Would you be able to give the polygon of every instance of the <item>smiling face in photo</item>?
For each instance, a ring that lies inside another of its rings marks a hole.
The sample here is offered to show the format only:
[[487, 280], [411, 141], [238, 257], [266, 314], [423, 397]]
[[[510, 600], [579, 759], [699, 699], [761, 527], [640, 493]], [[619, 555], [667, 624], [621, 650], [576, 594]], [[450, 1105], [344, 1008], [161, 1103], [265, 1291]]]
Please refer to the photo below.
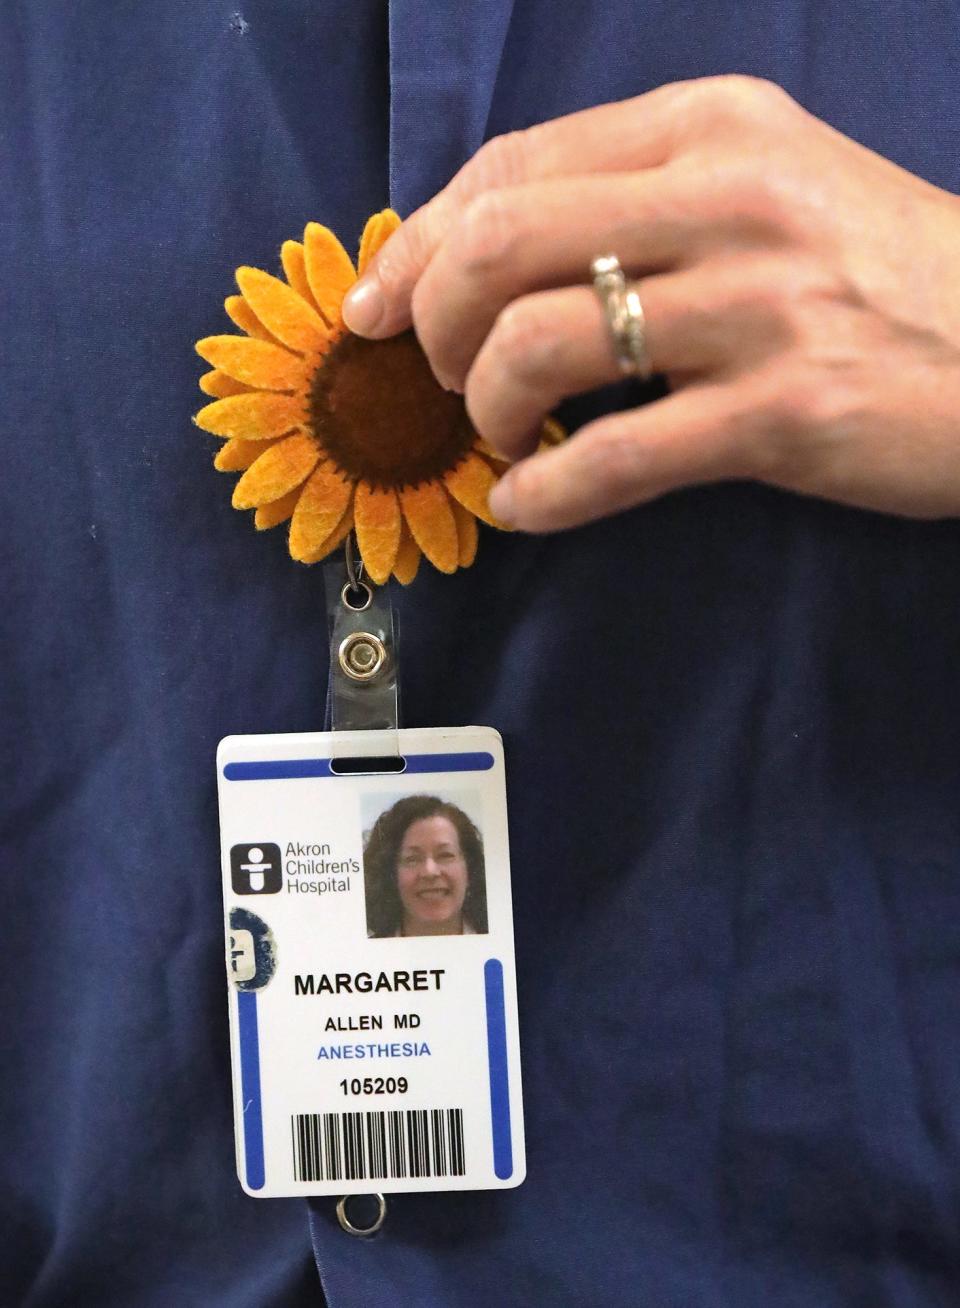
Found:
[[405, 934], [428, 934], [460, 931], [462, 927], [462, 910], [467, 888], [467, 868], [456, 827], [446, 816], [434, 815], [414, 822], [407, 828], [399, 851], [397, 873], [397, 886], [403, 910], [403, 929]]

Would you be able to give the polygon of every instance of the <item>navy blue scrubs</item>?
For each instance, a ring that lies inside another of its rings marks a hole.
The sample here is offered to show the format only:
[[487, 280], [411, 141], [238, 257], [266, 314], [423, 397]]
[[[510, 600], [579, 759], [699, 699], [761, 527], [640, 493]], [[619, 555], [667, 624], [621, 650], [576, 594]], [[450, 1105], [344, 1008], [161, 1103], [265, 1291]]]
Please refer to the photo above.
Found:
[[[228, 328], [220, 306], [239, 262], [277, 269], [280, 243], [317, 218], [353, 245], [367, 215], [391, 201], [404, 215], [438, 189], [486, 137], [681, 78], [738, 70], [772, 78], [840, 129], [943, 187], [960, 190], [960, 24], [944, 0], [785, 0], [777, 4], [547, 0], [272, 0], [8, 1], [0, 15], [0, 364], [3, 402], [0, 842], [3, 946], [0, 1102], [0, 1299], [4, 1304], [254, 1308], [593, 1304], [696, 1308], [923, 1308], [960, 1303], [960, 525], [904, 522], [745, 485], [698, 489], [552, 539], [484, 535], [475, 568], [450, 580], [428, 570], [401, 596], [403, 706], [407, 725], [493, 724], [507, 742], [529, 1175], [512, 1193], [395, 1197], [379, 1237], [363, 1242], [340, 1231], [330, 1201], [253, 1201], [234, 1178], [214, 770], [215, 744], [225, 733], [302, 731], [323, 726], [327, 655], [322, 576], [289, 560], [281, 531], [258, 537], [210, 463], [216, 444], [188, 422], [200, 401], [193, 340]], [[573, 421], [638, 396], [620, 392], [572, 406]]]

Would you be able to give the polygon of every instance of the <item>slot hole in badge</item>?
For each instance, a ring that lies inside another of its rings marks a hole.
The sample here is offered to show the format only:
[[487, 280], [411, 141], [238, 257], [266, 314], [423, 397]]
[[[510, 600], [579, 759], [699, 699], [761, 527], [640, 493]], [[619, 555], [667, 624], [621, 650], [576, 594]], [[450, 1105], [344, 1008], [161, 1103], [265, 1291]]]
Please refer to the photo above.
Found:
[[359, 757], [338, 757], [330, 760], [330, 771], [336, 775], [356, 775], [397, 774], [406, 771], [406, 759], [401, 756], [363, 756]]

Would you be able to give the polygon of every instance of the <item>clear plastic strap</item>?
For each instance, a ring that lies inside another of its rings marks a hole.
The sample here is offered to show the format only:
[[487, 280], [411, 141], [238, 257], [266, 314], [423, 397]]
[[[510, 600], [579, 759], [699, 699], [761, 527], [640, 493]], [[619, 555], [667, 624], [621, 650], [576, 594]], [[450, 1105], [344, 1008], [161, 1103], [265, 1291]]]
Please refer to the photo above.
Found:
[[[399, 757], [398, 720], [398, 662], [393, 610], [388, 587], [377, 587], [361, 578], [361, 570], [354, 565], [352, 550], [348, 548], [346, 555], [323, 565], [330, 636], [330, 668], [328, 690], [328, 727], [334, 734], [333, 757]], [[370, 733], [358, 738], [356, 732]]]

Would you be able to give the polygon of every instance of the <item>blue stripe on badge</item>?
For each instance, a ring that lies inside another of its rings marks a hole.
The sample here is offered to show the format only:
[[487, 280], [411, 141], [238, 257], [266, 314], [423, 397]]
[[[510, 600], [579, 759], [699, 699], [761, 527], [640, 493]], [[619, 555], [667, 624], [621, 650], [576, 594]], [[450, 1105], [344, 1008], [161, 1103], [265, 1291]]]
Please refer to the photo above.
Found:
[[[332, 758], [278, 760], [230, 763], [224, 766], [223, 773], [226, 780], [241, 781], [334, 777], [352, 779], [355, 774], [338, 774], [331, 770]], [[486, 752], [406, 755], [404, 773], [425, 773], [483, 771], [490, 770], [494, 765], [494, 757]]]
[[513, 1169], [504, 995], [503, 966], [499, 959], [488, 959], [484, 966], [491, 1115], [495, 1175], [503, 1181], [512, 1175]]
[[256, 1190], [262, 1188], [265, 1182], [264, 1150], [258, 1029], [257, 992], [237, 990], [238, 1007], [243, 1131], [246, 1180], [250, 1189]]

